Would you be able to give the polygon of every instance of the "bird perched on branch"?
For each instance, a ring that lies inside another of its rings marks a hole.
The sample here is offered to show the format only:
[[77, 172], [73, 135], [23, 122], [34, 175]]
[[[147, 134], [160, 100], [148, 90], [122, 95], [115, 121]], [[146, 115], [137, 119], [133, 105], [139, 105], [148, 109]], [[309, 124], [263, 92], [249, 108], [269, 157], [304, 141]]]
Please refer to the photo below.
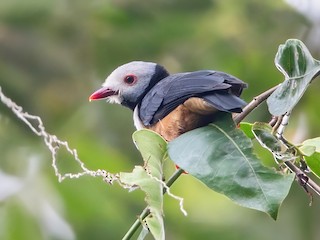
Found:
[[246, 103], [239, 97], [243, 89], [247, 87], [245, 83], [235, 77], [223, 72], [208, 70], [204, 70], [192, 72], [180, 73], [170, 75], [164, 67], [156, 63], [139, 61], [134, 61], [116, 68], [107, 78], [100, 89], [94, 92], [89, 98], [90, 102], [92, 100], [106, 99], [109, 103], [117, 103], [130, 108], [134, 111], [133, 116], [134, 124], [137, 129], [148, 128], [162, 135], [168, 142], [182, 134], [193, 129], [204, 126], [214, 121], [218, 111], [236, 113], [242, 112], [242, 108]]

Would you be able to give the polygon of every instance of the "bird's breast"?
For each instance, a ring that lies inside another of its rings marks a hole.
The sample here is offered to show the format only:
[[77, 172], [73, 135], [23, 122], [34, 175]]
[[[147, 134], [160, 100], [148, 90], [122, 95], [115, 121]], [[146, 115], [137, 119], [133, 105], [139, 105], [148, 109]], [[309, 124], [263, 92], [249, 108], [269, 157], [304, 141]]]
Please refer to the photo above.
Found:
[[177, 107], [162, 119], [156, 123], [150, 126], [146, 127], [147, 128], [154, 131], [158, 133], [162, 136], [168, 141], [172, 140], [184, 133], [189, 131], [206, 125], [213, 121], [214, 116], [217, 111], [213, 106], [207, 103], [203, 99], [194, 97], [190, 98], [182, 104]]

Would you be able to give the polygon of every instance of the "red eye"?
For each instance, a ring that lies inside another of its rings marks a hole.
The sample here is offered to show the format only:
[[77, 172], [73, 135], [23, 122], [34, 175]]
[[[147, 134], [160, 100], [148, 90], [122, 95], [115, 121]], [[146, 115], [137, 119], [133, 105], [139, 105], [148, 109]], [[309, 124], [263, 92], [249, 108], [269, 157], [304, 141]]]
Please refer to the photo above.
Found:
[[127, 75], [126, 77], [125, 75], [124, 81], [126, 84], [131, 85], [135, 84], [136, 80], [137, 82], [137, 77], [134, 75]]

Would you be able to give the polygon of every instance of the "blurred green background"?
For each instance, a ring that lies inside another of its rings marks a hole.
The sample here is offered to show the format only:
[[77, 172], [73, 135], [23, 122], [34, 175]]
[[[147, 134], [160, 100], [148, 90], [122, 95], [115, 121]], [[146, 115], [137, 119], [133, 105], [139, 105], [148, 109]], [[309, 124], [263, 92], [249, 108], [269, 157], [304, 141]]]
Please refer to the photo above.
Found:
[[[0, 85], [3, 92], [30, 113], [41, 117], [48, 132], [68, 141], [70, 146], [77, 149], [80, 157], [89, 169], [105, 169], [112, 172], [130, 171], [134, 165], [143, 163], [130, 138], [134, 130], [131, 112], [127, 109], [101, 102], [88, 103], [88, 96], [101, 85], [107, 75], [117, 66], [132, 60], [154, 61], [162, 64], [171, 72], [213, 69], [228, 72], [249, 83], [249, 89], [244, 92], [243, 97], [247, 102], [258, 94], [282, 81], [282, 77], [275, 67], [273, 62], [278, 46], [289, 38], [298, 38], [304, 41], [316, 58], [320, 58], [320, 46], [315, 44], [313, 33], [317, 23], [303, 17], [285, 2], [276, 0], [269, 1], [247, 0], [242, 1], [220, 0], [185, 1], [181, 0], [132, 1], [118, 0], [67, 1], [31, 0], [2, 0], [0, 4]], [[129, 193], [116, 185], [109, 186], [99, 178], [86, 177], [58, 182], [51, 165], [51, 155], [41, 139], [33, 133], [2, 104], [0, 105], [0, 239], [120, 239], [125, 233], [145, 206], [143, 194], [137, 191]], [[285, 240], [320, 239], [319, 217], [320, 201], [315, 195], [313, 205], [309, 207], [309, 198], [295, 182], [280, 211], [276, 222], [265, 214], [237, 206], [224, 197], [211, 191], [191, 176], [184, 175], [172, 186], [172, 192], [184, 198], [188, 217], [183, 216], [176, 201], [166, 196], [165, 211], [166, 239], [260, 239], [280, 239]], [[294, 111], [286, 136], [296, 142], [320, 135], [318, 104], [319, 83], [315, 82]], [[270, 117], [264, 104], [249, 117], [247, 121], [268, 121]], [[57, 160], [64, 165], [61, 171], [78, 170], [71, 157], [62, 152]], [[268, 153], [257, 147], [257, 152], [267, 163], [273, 161]]]

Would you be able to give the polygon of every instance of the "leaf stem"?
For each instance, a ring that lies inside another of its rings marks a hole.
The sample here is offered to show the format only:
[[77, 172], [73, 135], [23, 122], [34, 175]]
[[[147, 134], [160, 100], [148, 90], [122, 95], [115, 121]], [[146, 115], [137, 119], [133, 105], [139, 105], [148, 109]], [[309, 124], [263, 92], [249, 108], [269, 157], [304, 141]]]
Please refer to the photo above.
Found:
[[[184, 174], [184, 170], [180, 168], [178, 168], [168, 180], [166, 184], [168, 187], [172, 186], [172, 185], [179, 177], [183, 172]], [[164, 187], [164, 193], [166, 193], [166, 189]]]
[[[138, 229], [140, 226], [142, 221], [150, 214], [148, 206], [142, 212], [137, 219], [132, 225], [125, 235], [122, 239], [123, 240], [127, 240], [131, 239], [131, 238]], [[179, 168], [173, 174], [168, 180], [166, 184], [169, 187], [177, 180], [182, 173], [185, 171]], [[166, 192], [166, 188], [163, 189], [163, 194], [167, 193]]]

